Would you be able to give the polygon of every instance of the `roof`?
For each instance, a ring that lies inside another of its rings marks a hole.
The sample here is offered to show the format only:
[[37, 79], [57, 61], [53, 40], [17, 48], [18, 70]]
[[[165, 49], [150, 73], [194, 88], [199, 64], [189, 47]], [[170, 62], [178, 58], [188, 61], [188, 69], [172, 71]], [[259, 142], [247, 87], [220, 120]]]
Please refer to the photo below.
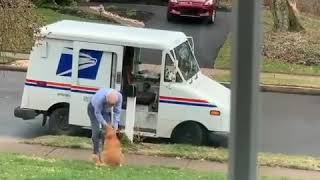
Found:
[[46, 36], [47, 38], [62, 39], [84, 41], [100, 43], [105, 43], [117, 45], [131, 46], [138, 47], [156, 49], [166, 49], [169, 47], [173, 47], [185, 41], [187, 36], [182, 32], [162, 30], [145, 28], [140, 28], [124, 26], [116, 25], [87, 22], [67, 20], [63, 20], [46, 26], [41, 29], [41, 34]]

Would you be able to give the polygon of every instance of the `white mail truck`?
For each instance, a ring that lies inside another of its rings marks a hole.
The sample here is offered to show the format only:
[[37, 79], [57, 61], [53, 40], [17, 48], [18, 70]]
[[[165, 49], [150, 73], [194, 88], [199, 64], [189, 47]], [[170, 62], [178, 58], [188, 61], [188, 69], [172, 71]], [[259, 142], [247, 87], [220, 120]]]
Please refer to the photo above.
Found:
[[[26, 120], [34, 119], [38, 115], [43, 115], [43, 125], [48, 121], [50, 132], [57, 134], [68, 134], [74, 131], [77, 127], [90, 128], [90, 122], [87, 112], [87, 105], [94, 93], [101, 87], [110, 87], [118, 90], [127, 98], [125, 88], [136, 86], [136, 105], [134, 129], [134, 133], [146, 137], [169, 138], [176, 143], [185, 143], [199, 145], [212, 141], [219, 143], [225, 143], [230, 129], [230, 90], [202, 73], [196, 60], [192, 38], [181, 32], [144, 28], [139, 28], [97, 23], [64, 20], [45, 26], [41, 29], [40, 37], [35, 44], [31, 52], [23, 92], [21, 105], [14, 110], [15, 116]], [[147, 60], [142, 58], [143, 50], [155, 50], [160, 53], [159, 59], [150, 52]], [[124, 98], [123, 108], [120, 126], [124, 126], [126, 118], [126, 102]], [[158, 59], [158, 65], [149, 65], [144, 62], [154, 61]]]

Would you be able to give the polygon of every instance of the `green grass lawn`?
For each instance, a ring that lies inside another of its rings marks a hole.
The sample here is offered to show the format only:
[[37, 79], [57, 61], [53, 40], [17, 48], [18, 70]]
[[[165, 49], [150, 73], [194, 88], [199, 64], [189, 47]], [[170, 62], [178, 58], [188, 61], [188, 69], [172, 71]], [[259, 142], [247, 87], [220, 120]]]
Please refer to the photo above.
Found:
[[[264, 33], [265, 33], [264, 40], [264, 44], [267, 48], [266, 53], [269, 54], [263, 58], [262, 65], [262, 72], [285, 73], [292, 74], [315, 75], [320, 75], [320, 65], [314, 62], [315, 61], [319, 61], [320, 57], [320, 48], [319, 44], [320, 36], [319, 30], [320, 26], [320, 19], [304, 15], [301, 16], [301, 21], [306, 29], [306, 32], [296, 33], [291, 33], [287, 32], [281, 33], [272, 33], [272, 17], [270, 11], [265, 11], [263, 17]], [[215, 68], [222, 69], [231, 69], [231, 36], [230, 34], [220, 51], [215, 62]], [[300, 64], [303, 62], [307, 64], [310, 63], [310, 65]]]
[[[176, 157], [201, 160], [201, 159], [225, 163], [228, 162], [228, 150], [223, 148], [217, 148], [201, 146], [196, 146], [177, 144], [157, 144], [141, 143], [129, 145], [127, 143], [123, 143], [123, 148], [125, 153], [148, 155], [152, 156], [157, 155], [157, 156]], [[281, 167], [298, 169], [311, 170], [320, 170], [320, 159], [315, 157], [305, 156], [279, 154], [261, 153], [259, 155], [259, 164], [264, 166], [275, 167]], [[49, 146], [59, 147], [74, 148], [91, 149], [92, 147], [90, 138], [69, 136], [43, 136], [32, 139], [23, 141], [24, 143], [33, 144], [37, 144]]]
[[69, 20], [86, 21], [103, 22], [103, 18], [102, 20], [100, 17], [92, 15], [92, 16], [81, 17], [73, 15], [60, 13], [60, 12], [52, 10], [52, 9], [43, 8], [39, 8], [35, 10], [43, 19], [43, 23], [46, 24], [50, 24], [60, 20]]
[[[91, 179], [134, 180], [155, 180], [171, 179], [192, 180], [199, 179], [222, 180], [226, 180], [227, 178], [226, 174], [220, 173], [199, 172], [188, 170], [181, 170], [174, 168], [154, 167], [156, 166], [146, 167], [142, 167], [124, 166], [119, 168], [105, 167], [95, 167], [92, 163], [81, 161], [73, 161], [49, 159], [45, 159], [37, 157], [13, 154], [0, 154], [0, 179], [10, 179], [14, 180], [27, 179], [52, 179], [67, 180], [71, 179], [84, 180]], [[289, 180], [289, 178], [276, 178], [262, 177], [261, 180]]]
[[[320, 65], [316, 66], [309, 66], [297, 64], [288, 63], [280, 60], [264, 58], [262, 61], [262, 70], [263, 72], [282, 73], [294, 74], [307, 75], [320, 75]], [[226, 41], [225, 43], [219, 52], [215, 64], [215, 68], [222, 69], [230, 69], [231, 67], [231, 36], [229, 36]]]

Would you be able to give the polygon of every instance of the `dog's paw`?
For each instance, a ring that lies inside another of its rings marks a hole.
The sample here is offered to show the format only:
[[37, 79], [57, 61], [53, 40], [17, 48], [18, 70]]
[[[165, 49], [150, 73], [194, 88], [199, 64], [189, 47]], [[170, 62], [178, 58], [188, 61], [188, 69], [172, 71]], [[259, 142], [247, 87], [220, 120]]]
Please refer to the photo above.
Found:
[[99, 166], [105, 166], [103, 167], [107, 166], [108, 166], [108, 165], [104, 163], [100, 163]]

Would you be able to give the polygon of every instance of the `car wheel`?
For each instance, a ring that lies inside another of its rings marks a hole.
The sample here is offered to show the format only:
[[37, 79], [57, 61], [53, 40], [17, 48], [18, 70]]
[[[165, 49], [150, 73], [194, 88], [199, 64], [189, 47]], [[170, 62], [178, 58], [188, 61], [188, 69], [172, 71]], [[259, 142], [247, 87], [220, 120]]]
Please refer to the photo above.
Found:
[[167, 15], [167, 21], [170, 21], [168, 22], [173, 21], [173, 17], [174, 18], [172, 14], [168, 12]]
[[182, 144], [202, 145], [206, 143], [206, 139], [207, 135], [206, 134], [206, 130], [201, 126], [197, 123], [193, 122], [187, 122], [179, 125], [174, 129], [172, 133], [171, 140], [173, 143]]
[[76, 127], [69, 124], [69, 108], [67, 107], [61, 107], [63, 108], [58, 108], [53, 111], [50, 116], [49, 121], [49, 130], [50, 134], [59, 135], [71, 135], [75, 133], [76, 131]]
[[211, 17], [210, 15], [208, 18], [208, 23], [210, 24], [214, 24], [216, 19], [217, 12], [218, 11], [214, 10]]

